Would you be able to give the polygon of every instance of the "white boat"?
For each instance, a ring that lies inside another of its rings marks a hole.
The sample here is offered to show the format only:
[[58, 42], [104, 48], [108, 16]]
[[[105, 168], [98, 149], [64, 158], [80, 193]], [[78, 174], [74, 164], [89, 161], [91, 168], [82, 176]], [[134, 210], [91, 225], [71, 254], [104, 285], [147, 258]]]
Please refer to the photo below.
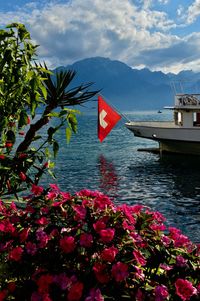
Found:
[[155, 121], [149, 122], [145, 121], [141, 122], [134, 122], [130, 121], [125, 124], [128, 129], [133, 132], [135, 136], [149, 139], [157, 141], [159, 144], [159, 149], [160, 153], [165, 152], [176, 153], [189, 154], [200, 155], [200, 94], [175, 94], [175, 105], [172, 107], [165, 107], [166, 109], [170, 109], [174, 111], [174, 120], [169, 122], [165, 121]]

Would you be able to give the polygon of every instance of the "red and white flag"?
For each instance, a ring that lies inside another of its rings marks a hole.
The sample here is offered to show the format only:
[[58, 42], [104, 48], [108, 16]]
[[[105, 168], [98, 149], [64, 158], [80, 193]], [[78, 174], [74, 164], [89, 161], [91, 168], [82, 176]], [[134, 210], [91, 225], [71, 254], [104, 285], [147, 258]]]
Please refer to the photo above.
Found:
[[121, 117], [113, 108], [109, 106], [101, 96], [98, 96], [98, 137], [101, 143], [117, 123], [121, 118]]

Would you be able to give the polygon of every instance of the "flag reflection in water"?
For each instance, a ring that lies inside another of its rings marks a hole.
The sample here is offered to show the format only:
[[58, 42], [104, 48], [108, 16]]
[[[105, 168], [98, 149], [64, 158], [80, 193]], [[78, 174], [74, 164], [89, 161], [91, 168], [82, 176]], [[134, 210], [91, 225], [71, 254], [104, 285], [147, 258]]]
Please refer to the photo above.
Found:
[[99, 187], [102, 192], [113, 198], [118, 196], [118, 178], [117, 173], [115, 167], [112, 162], [108, 161], [103, 155], [100, 155], [98, 159], [98, 163], [100, 174], [100, 182]]

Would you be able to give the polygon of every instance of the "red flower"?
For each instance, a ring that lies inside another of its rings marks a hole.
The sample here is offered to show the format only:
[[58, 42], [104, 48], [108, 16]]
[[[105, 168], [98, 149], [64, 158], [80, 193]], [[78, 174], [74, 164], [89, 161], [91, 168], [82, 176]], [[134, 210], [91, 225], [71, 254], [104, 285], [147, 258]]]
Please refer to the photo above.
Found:
[[0, 154], [0, 160], [4, 160], [5, 159], [5, 155], [4, 154]]
[[6, 142], [5, 147], [10, 148], [13, 146], [13, 143], [9, 142]]
[[162, 301], [166, 300], [166, 299], [169, 295], [168, 291], [166, 286], [162, 285], [158, 285], [155, 289], [154, 291], [155, 295], [155, 301]]
[[8, 283], [7, 287], [10, 292], [14, 292], [16, 288], [16, 283], [13, 281], [12, 281]]
[[5, 290], [0, 291], [0, 301], [6, 300], [5, 299], [7, 295], [7, 290], [3, 289]]
[[40, 276], [41, 277], [37, 280], [38, 290], [39, 293], [47, 293], [49, 291], [49, 287], [50, 285], [53, 281], [53, 276], [49, 274], [44, 275]]
[[27, 253], [31, 255], [35, 255], [37, 251], [37, 247], [35, 243], [29, 242], [27, 242], [26, 245], [26, 249]]
[[24, 131], [20, 131], [19, 134], [19, 135], [24, 136], [25, 134], [25, 132]]
[[100, 234], [102, 241], [105, 243], [112, 241], [112, 240], [114, 237], [115, 233], [115, 229], [109, 228], [101, 230], [100, 230], [99, 234]]
[[79, 282], [73, 284], [72, 285], [67, 296], [67, 300], [70, 301], [79, 301], [81, 299], [83, 290], [83, 283]]
[[140, 252], [140, 251], [135, 250], [134, 252], [133, 250], [133, 254], [135, 258], [135, 259], [139, 265], [144, 266], [146, 264], [146, 260]]
[[22, 159], [27, 157], [27, 154], [23, 153], [20, 153], [18, 157], [18, 158]]
[[94, 267], [93, 265], [93, 270], [97, 279], [100, 283], [108, 283], [110, 279], [109, 275], [108, 274], [105, 269], [106, 269], [106, 265], [104, 264], [99, 263], [95, 263]]
[[30, 226], [29, 228], [25, 228], [21, 231], [20, 236], [20, 242], [22, 242], [26, 241], [27, 238], [30, 231]]
[[128, 265], [121, 262], [118, 262], [112, 266], [112, 275], [117, 282], [120, 282], [125, 280], [128, 276], [129, 275], [128, 270]]
[[118, 252], [118, 249], [113, 246], [112, 247], [104, 249], [101, 254], [101, 258], [106, 261], [111, 262], [113, 262]]
[[16, 247], [14, 248], [9, 253], [9, 259], [15, 261], [19, 261], [21, 258], [23, 251], [24, 250], [20, 247]]
[[30, 124], [30, 120], [31, 121], [29, 116], [27, 116], [27, 123], [26, 121], [27, 125]]
[[74, 217], [75, 220], [84, 220], [86, 216], [86, 210], [83, 206], [79, 205], [75, 205], [74, 204], [73, 209], [75, 212], [76, 213]]
[[70, 253], [74, 251], [75, 247], [75, 241], [73, 237], [71, 236], [66, 236], [60, 239], [60, 246], [64, 253]]
[[104, 301], [104, 298], [101, 293], [100, 289], [96, 288], [98, 289], [92, 288], [90, 291], [90, 293], [88, 297], [86, 297], [85, 301]]
[[37, 224], [42, 225], [48, 225], [49, 223], [48, 219], [46, 217], [42, 217], [37, 220], [36, 221]]
[[181, 279], [179, 278], [175, 283], [176, 290], [176, 294], [184, 301], [189, 300], [191, 296], [197, 294], [197, 289], [194, 287], [193, 286], [191, 282], [187, 280]]
[[33, 184], [31, 189], [31, 193], [32, 191], [34, 195], [41, 195], [44, 189], [43, 188], [43, 187], [35, 185], [36, 184]]
[[22, 181], [25, 181], [27, 177], [25, 173], [21, 172], [20, 171], [19, 176]]
[[94, 228], [96, 232], [100, 232], [99, 231], [106, 228], [106, 224], [102, 221], [101, 220], [97, 221], [97, 222], [93, 224], [93, 228]]
[[93, 242], [93, 236], [90, 234], [84, 233], [80, 235], [80, 245], [87, 248], [91, 247]]

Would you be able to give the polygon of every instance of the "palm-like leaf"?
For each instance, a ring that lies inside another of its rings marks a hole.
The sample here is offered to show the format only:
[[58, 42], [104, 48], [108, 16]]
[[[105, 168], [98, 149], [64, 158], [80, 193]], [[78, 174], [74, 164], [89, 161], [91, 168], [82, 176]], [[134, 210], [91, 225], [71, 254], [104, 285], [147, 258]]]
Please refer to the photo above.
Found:
[[[69, 106], [80, 105], [92, 99], [99, 91], [90, 91], [89, 89], [93, 83], [82, 84], [82, 85], [69, 89], [69, 86], [74, 78], [77, 72], [70, 70], [66, 71], [60, 71], [53, 76], [48, 72], [41, 75], [46, 78], [43, 83], [47, 91], [47, 97], [44, 101], [52, 107], [60, 107]], [[45, 66], [45, 70], [49, 71], [46, 65]]]

